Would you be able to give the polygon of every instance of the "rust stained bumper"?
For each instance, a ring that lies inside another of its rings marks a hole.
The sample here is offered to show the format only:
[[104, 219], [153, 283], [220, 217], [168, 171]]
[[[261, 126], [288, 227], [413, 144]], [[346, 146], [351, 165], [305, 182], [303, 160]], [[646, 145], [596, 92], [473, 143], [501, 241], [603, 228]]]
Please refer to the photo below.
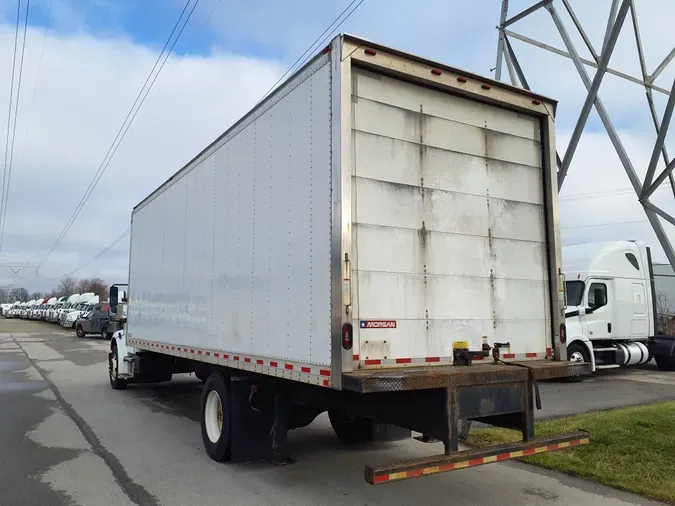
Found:
[[365, 369], [343, 374], [343, 385], [345, 389], [361, 393], [387, 392], [468, 386], [523, 381], [527, 381], [530, 369], [535, 380], [543, 380], [586, 375], [591, 373], [591, 363], [576, 363], [565, 361], [541, 360], [537, 361], [517, 362], [528, 368], [500, 363], [484, 363], [467, 366], [444, 366], [406, 367], [386, 369]]

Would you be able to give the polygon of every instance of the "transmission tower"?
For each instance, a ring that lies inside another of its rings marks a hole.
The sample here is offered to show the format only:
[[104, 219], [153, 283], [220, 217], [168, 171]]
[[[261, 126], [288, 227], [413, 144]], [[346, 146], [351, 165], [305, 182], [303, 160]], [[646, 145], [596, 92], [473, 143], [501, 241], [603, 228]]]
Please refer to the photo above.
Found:
[[[563, 157], [558, 156], [558, 189], [562, 188], [592, 108], [596, 111], [627, 175], [637, 198], [671, 266], [675, 269], [675, 252], [659, 217], [675, 226], [675, 218], [652, 202], [651, 198], [655, 190], [668, 179], [675, 197], [675, 180], [673, 176], [675, 161], [670, 159], [665, 143], [675, 104], [675, 81], [669, 90], [656, 85], [655, 81], [675, 56], [675, 46], [668, 54], [651, 72], [647, 69], [636, 8], [636, 0], [611, 0], [603, 42], [601, 48], [595, 48], [572, 7], [570, 0], [543, 0], [514, 15], [509, 16], [509, 0], [502, 0], [495, 73], [496, 79], [502, 80], [502, 69], [505, 61], [511, 84], [529, 89], [528, 83], [522, 67], [514, 51], [511, 41], [518, 40], [572, 60], [578, 74], [586, 89], [587, 94], [565, 153]], [[656, 133], [656, 139], [643, 181], [636, 173], [635, 165], [628, 154], [598, 93], [604, 78], [608, 73], [644, 87], [647, 103]], [[548, 11], [565, 50], [559, 49], [514, 31], [514, 25], [540, 9]], [[620, 33], [626, 30], [631, 30], [640, 63], [641, 76], [637, 77], [608, 67]], [[586, 59], [581, 57], [558, 11], [557, 6], [565, 10], [592, 59]], [[654, 92], [665, 94], [669, 98], [660, 119], [654, 101]], [[656, 176], [656, 169], [661, 157], [666, 167]], [[596, 69], [593, 78], [589, 77], [588, 67]]]

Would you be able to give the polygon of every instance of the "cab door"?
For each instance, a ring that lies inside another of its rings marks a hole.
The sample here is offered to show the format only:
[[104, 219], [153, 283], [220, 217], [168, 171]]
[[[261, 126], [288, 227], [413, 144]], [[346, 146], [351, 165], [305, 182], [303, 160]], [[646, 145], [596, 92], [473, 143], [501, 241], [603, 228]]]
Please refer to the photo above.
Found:
[[613, 330], [612, 325], [612, 305], [610, 285], [610, 280], [592, 279], [587, 282], [587, 290], [585, 296], [585, 305], [586, 315], [585, 317], [589, 338], [593, 340], [598, 339], [611, 339]]
[[101, 321], [102, 323], [101, 316], [102, 312], [101, 311], [101, 305], [95, 305], [93, 309], [89, 318], [91, 323], [90, 324], [92, 333], [96, 333], [100, 332], [101, 328]]

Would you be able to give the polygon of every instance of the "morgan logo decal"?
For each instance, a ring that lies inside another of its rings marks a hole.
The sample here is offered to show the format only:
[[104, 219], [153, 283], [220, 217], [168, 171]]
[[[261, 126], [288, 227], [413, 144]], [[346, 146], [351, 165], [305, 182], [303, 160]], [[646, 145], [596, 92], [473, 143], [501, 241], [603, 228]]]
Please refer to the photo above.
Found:
[[394, 320], [373, 320], [369, 321], [360, 321], [360, 329], [389, 329], [397, 327], [397, 322]]

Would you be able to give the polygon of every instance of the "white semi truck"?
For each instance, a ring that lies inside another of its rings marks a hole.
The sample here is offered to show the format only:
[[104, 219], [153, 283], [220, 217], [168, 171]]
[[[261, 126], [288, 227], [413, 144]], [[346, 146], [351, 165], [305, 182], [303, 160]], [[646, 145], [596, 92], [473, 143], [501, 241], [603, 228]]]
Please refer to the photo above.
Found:
[[568, 335], [567, 351], [569, 360], [577, 362], [589, 362], [594, 370], [644, 364], [654, 359], [661, 370], [675, 370], [675, 337], [660, 335], [656, 327], [656, 291], [650, 250], [644, 243], [633, 241], [612, 241], [581, 244], [563, 248], [564, 273], [566, 277], [567, 306], [565, 315]]
[[[592, 364], [567, 362], [554, 136], [555, 101], [514, 87], [351, 36], [342, 35], [132, 210], [128, 307], [125, 327], [112, 338], [109, 359], [110, 385], [123, 390], [128, 384], [170, 380], [173, 374], [193, 372], [205, 382], [201, 402], [202, 439], [208, 455], [216, 461], [287, 460], [286, 431], [308, 424], [326, 410], [336, 434], [345, 441], [409, 437], [412, 430], [444, 443], [442, 455], [366, 467], [365, 480], [374, 485], [587, 443], [589, 435], [583, 431], [546, 438], [534, 438], [534, 408], [540, 402], [536, 380], [589, 374]], [[458, 438], [464, 419], [520, 430], [522, 442], [477, 450], [458, 451]], [[110, 306], [118, 307], [118, 289], [110, 291]]]

